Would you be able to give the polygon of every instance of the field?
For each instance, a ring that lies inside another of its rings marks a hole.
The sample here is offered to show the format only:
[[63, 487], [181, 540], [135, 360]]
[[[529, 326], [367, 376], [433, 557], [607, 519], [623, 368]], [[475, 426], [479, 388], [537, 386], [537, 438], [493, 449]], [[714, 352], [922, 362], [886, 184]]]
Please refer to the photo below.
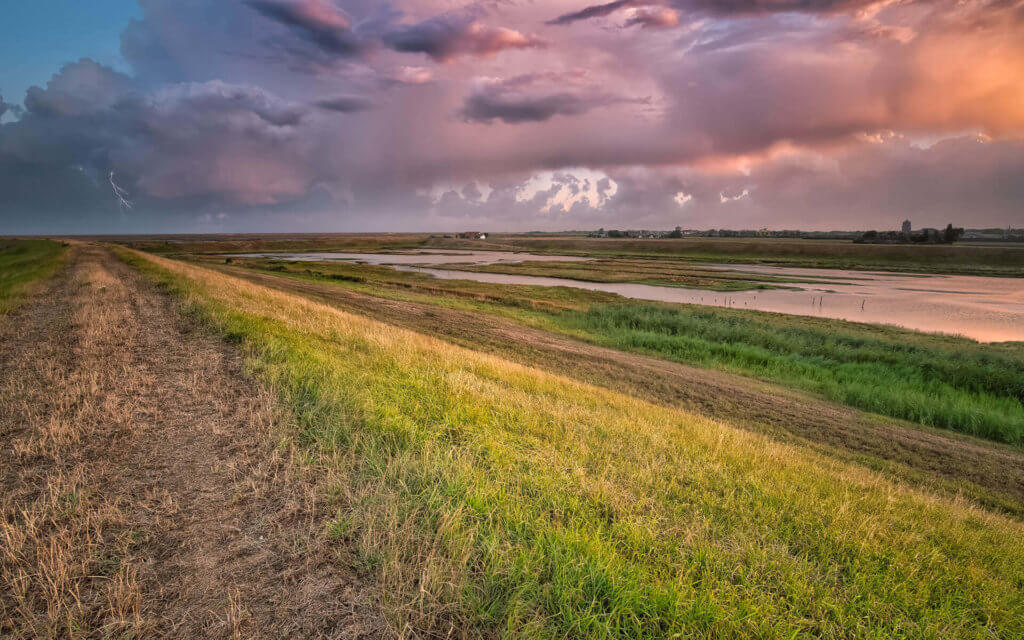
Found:
[[[133, 239], [130, 248], [75, 243], [43, 271], [18, 308], [0, 318], [0, 396], [0, 487], [0, 635], [15, 637], [230, 637], [671, 638], [1011, 638], [1024, 636], [1024, 454], [1021, 410], [1024, 352], [1018, 344], [993, 345], [884, 327], [731, 309], [635, 303], [607, 293], [450, 280], [358, 264], [225, 259], [222, 251], [311, 248], [397, 248], [387, 238], [285, 238]], [[652, 266], [663, 275], [688, 269], [674, 262]], [[441, 240], [402, 238], [406, 249]]]

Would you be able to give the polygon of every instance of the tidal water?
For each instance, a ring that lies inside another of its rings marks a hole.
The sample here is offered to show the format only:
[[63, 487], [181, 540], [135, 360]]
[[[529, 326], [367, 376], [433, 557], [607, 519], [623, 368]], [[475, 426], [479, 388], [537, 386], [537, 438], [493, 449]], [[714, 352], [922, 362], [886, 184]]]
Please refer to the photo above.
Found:
[[590, 258], [567, 256], [547, 256], [524, 253], [495, 251], [423, 250], [414, 252], [402, 253], [356, 253], [334, 252], [286, 253], [257, 253], [235, 254], [231, 257], [248, 258], [270, 258], [282, 260], [311, 261], [344, 261], [359, 262], [374, 265], [404, 265], [427, 264], [433, 265], [452, 264], [471, 264], [476, 265], [533, 261], [555, 261], [566, 262], [589, 261]]
[[[987, 277], [903, 274], [865, 271], [793, 268], [755, 265], [703, 265], [725, 271], [822, 280], [827, 282], [785, 284], [796, 288], [727, 293], [674, 287], [623, 283], [598, 283], [559, 278], [467, 272], [438, 266], [461, 263], [488, 264], [536, 260], [551, 261], [580, 261], [588, 259], [568, 256], [548, 256], [506, 252], [468, 252], [441, 251], [410, 254], [307, 253], [287, 254], [244, 254], [248, 257], [271, 257], [289, 260], [353, 260], [424, 273], [443, 279], [460, 279], [502, 284], [561, 286], [614, 293], [634, 299], [738, 308], [893, 325], [921, 331], [960, 335], [983, 342], [1024, 341], [1024, 279]], [[425, 264], [431, 267], [413, 267]]]

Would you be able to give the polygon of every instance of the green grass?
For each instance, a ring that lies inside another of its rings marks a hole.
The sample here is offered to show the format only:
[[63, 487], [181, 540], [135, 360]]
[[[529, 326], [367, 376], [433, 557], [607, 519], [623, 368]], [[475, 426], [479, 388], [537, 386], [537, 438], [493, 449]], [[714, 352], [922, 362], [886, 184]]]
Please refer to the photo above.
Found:
[[873, 412], [1008, 443], [1024, 445], [1024, 360], [1010, 351], [962, 340], [934, 341], [907, 339], [907, 332], [866, 331], [850, 323], [809, 322], [777, 314], [729, 311], [687, 306], [665, 306], [637, 303], [622, 305], [595, 305], [584, 311], [561, 313], [556, 320], [566, 331], [575, 332], [605, 345], [652, 354], [676, 361], [758, 377], [822, 394], [829, 399]]
[[500, 314], [540, 328], [559, 331], [606, 346], [644, 353], [683, 363], [755, 377], [814, 392], [841, 403], [888, 416], [1017, 445], [1024, 444], [1024, 344], [986, 345], [964, 338], [923, 333], [891, 327], [745, 310], [711, 308], [697, 305], [655, 304], [628, 300], [609, 294], [569, 288], [490, 284], [459, 280], [437, 280], [421, 274], [396, 271], [390, 268], [340, 263], [287, 263], [264, 261], [240, 261], [243, 266], [337, 284], [374, 295]]
[[61, 243], [45, 240], [20, 240], [0, 239], [0, 314], [8, 313], [23, 302], [30, 286], [35, 282], [51, 277], [58, 267], [65, 248]]
[[520, 638], [1010, 638], [1024, 635], [1024, 529], [1016, 522], [895, 485], [860, 468], [697, 417], [543, 373], [184, 264], [135, 254], [128, 259], [181, 298], [192, 312], [241, 346], [255, 373], [274, 387], [298, 418], [295, 443], [314, 467], [337, 475], [337, 513], [327, 530], [341, 549], [350, 549], [397, 627], [424, 634]]

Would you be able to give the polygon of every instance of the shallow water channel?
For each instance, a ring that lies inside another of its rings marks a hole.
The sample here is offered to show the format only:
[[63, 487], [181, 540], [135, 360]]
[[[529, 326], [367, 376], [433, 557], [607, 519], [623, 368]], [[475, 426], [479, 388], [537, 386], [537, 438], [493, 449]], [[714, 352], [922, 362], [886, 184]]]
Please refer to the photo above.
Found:
[[424, 273], [443, 279], [463, 279], [489, 283], [570, 287], [614, 293], [634, 299], [731, 307], [895, 325], [917, 330], [961, 335], [981, 341], [1024, 341], [1024, 279], [968, 276], [922, 275], [843, 270], [790, 268], [758, 265], [703, 265], [725, 271], [824, 280], [828, 283], [786, 283], [796, 289], [755, 290], [746, 292], [723, 292], [628, 283], [600, 283], [558, 278], [469, 272], [443, 268], [447, 264], [492, 264], [502, 262], [544, 261], [584, 261], [588, 258], [483, 251], [439, 251], [402, 254], [324, 253], [274, 253], [240, 254], [236, 257], [256, 257], [311, 261], [344, 260], [394, 266], [399, 269]]

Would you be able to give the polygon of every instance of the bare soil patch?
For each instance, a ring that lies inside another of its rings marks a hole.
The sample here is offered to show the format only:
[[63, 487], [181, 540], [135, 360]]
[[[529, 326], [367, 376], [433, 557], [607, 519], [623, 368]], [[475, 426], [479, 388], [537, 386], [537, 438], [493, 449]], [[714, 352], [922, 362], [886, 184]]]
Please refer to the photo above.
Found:
[[268, 392], [246, 375], [240, 355], [184, 318], [171, 301], [101, 247], [74, 247], [69, 267], [26, 307], [0, 322], [0, 638], [150, 637], [155, 638], [388, 638], [388, 628], [363, 595], [359, 577], [349, 566], [347, 551], [326, 538], [322, 524], [333, 506], [324, 498], [329, 475], [293, 464], [289, 450], [273, 445], [288, 423]]
[[218, 266], [220, 270], [262, 285], [302, 295], [405, 328], [604, 387], [619, 390], [657, 403], [693, 410], [747, 428], [788, 440], [792, 439], [878, 467], [892, 470], [895, 463], [904, 479], [954, 491], [961, 490], [984, 503], [1021, 517], [1024, 513], [1024, 453], [1018, 449], [869, 414], [770, 383], [597, 346], [490, 315], [449, 309], [440, 306], [378, 298], [334, 285], [262, 273], [236, 267]]

